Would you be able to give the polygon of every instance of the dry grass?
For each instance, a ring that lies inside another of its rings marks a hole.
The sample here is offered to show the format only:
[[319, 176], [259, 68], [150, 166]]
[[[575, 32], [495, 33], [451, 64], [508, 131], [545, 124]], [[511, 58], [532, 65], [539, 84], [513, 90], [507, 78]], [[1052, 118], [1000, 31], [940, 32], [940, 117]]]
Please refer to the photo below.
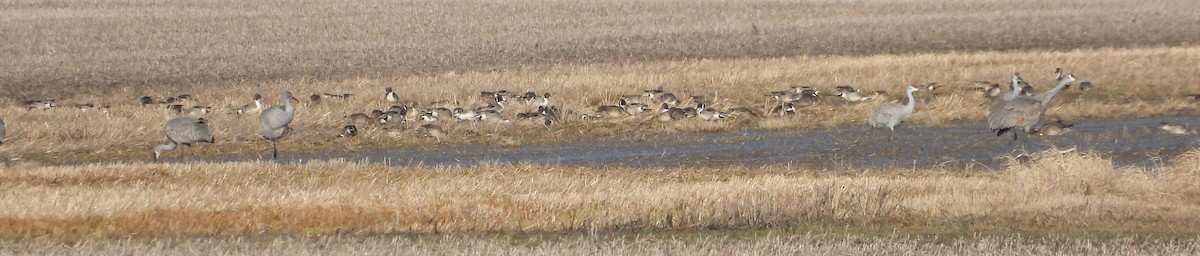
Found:
[[898, 2], [881, 0], [784, 2], [764, 0], [740, 1], [562, 1], [540, 0], [470, 1], [389, 1], [385, 0], [339, 1], [126, 1], [74, 0], [66, 1], [25, 1], [0, 3], [0, 56], [0, 88], [8, 98], [55, 98], [76, 95], [112, 95], [141, 90], [178, 91], [192, 87], [241, 86], [297, 79], [340, 81], [363, 77], [383, 80], [416, 73], [439, 74], [449, 71], [509, 69], [550, 64], [584, 64], [635, 61], [713, 59], [815, 55], [858, 55], [960, 51], [1088, 48], [1194, 44], [1200, 32], [1197, 1], [1183, 0], [1126, 1], [1119, 0], [1017, 1], [975, 1], [927, 0]]
[[70, 254], [106, 255], [111, 254], [164, 255], [321, 255], [338, 254], [361, 255], [468, 255], [723, 255], [746, 254], [781, 255], [1181, 255], [1197, 254], [1200, 247], [1194, 240], [1154, 239], [1116, 239], [1095, 241], [1090, 239], [1060, 238], [1029, 239], [1017, 237], [992, 237], [986, 236], [958, 239], [914, 238], [902, 236], [874, 237], [831, 237], [819, 235], [765, 235], [756, 238], [713, 237], [678, 239], [615, 237], [588, 237], [581, 239], [561, 239], [516, 241], [504, 239], [483, 239], [453, 236], [429, 238], [287, 238], [263, 240], [251, 239], [223, 239], [217, 238], [98, 241], [86, 241], [64, 244], [56, 242], [37, 242], [17, 244], [0, 244], [9, 253], [20, 255], [47, 255]]
[[[547, 127], [527, 121], [510, 125], [455, 123], [443, 124], [454, 137], [441, 141], [447, 143], [513, 144], [632, 133], [707, 132], [752, 128], [776, 130], [863, 124], [867, 112], [885, 100], [855, 104], [842, 104], [839, 99], [827, 97], [821, 105], [802, 109], [800, 116], [747, 120], [728, 119], [716, 124], [696, 120], [662, 124], [646, 116], [596, 122], [581, 121], [577, 117], [603, 103], [611, 104], [619, 95], [634, 93], [646, 88], [663, 87], [682, 96], [702, 95], [716, 101], [715, 108], [745, 106], [766, 110], [771, 102], [761, 94], [796, 84], [815, 85], [829, 92], [834, 84], [851, 84], [867, 90], [897, 91], [898, 85], [935, 81], [948, 86], [934, 93], [918, 92], [918, 98], [934, 98], [926, 104], [920, 104], [910, 123], [917, 126], [937, 126], [953, 120], [983, 120], [987, 100], [963, 88], [973, 80], [1005, 80], [1012, 71], [1026, 71], [1027, 79], [1044, 89], [1050, 85], [1049, 67], [1061, 66], [1100, 86], [1084, 94], [1074, 89], [1059, 96], [1048, 115], [1069, 120], [1101, 118], [1133, 118], [1184, 113], [1196, 110], [1197, 104], [1178, 95], [1200, 91], [1200, 46], [1158, 48], [1080, 50], [1064, 52], [989, 52], [846, 57], [840, 56], [621, 64], [570, 65], [494, 72], [476, 72], [410, 76], [387, 80], [357, 79], [335, 82], [293, 81], [193, 90], [200, 103], [217, 107], [217, 113], [208, 116], [218, 138], [218, 146], [203, 145], [195, 154], [238, 154], [266, 152], [268, 145], [257, 136], [256, 117], [225, 114], [232, 107], [247, 103], [251, 93], [265, 93], [267, 104], [278, 103], [278, 91], [290, 90], [301, 96], [316, 92], [346, 92], [358, 95], [346, 101], [330, 101], [314, 106], [300, 106], [294, 132], [283, 142], [285, 154], [299, 150], [353, 150], [364, 147], [433, 144], [437, 140], [415, 136], [413, 125], [391, 129], [364, 126], [360, 138], [334, 139], [348, 114], [386, 108], [381, 89], [388, 86], [400, 88], [401, 97], [409, 102], [449, 101], [472, 107], [482, 103], [478, 91], [504, 89], [553, 93], [555, 103], [569, 112], [566, 124]], [[94, 102], [113, 106], [107, 115], [68, 108], [29, 112], [19, 107], [0, 108], [0, 113], [8, 124], [8, 138], [0, 153], [10, 158], [37, 159], [53, 161], [122, 157], [149, 158], [148, 148], [163, 141], [161, 124], [173, 116], [160, 106], [142, 107], [132, 103], [139, 94], [128, 93], [106, 96], [66, 98], [63, 103]], [[533, 106], [510, 106], [509, 118]]]
[[1154, 170], [1112, 167], [1111, 161], [1093, 155], [1049, 154], [1029, 164], [1016, 164], [998, 172], [960, 172], [952, 170], [847, 170], [833, 173], [790, 169], [785, 167], [656, 170], [567, 168], [523, 165], [441, 169], [394, 168], [376, 165], [335, 161], [288, 165], [258, 162], [174, 165], [160, 164], [123, 164], [70, 167], [12, 166], [0, 171], [0, 236], [11, 239], [48, 238], [75, 238], [306, 235], [466, 234], [585, 233], [782, 229], [797, 232], [831, 229], [888, 228], [977, 232], [1032, 230], [1048, 232], [1108, 232], [1174, 236], [1195, 234], [1200, 206], [1200, 150], [1181, 156], [1174, 164]]
[[[304, 97], [312, 93], [347, 92], [359, 95], [350, 101], [301, 108], [294, 135], [284, 141], [284, 154], [302, 150], [348, 150], [389, 145], [428, 145], [438, 141], [414, 136], [410, 127], [387, 130], [365, 126], [362, 139], [333, 140], [347, 114], [386, 107], [379, 95], [384, 87], [396, 87], [406, 102], [447, 101], [476, 107], [478, 91], [503, 89], [554, 93], [557, 103], [572, 112], [569, 121], [601, 104], [612, 104], [617, 96], [659, 86], [683, 96], [700, 95], [716, 99], [718, 107], [746, 106], [768, 109], [763, 93], [793, 85], [815, 85], [829, 92], [835, 84], [849, 84], [870, 90], [898, 91], [902, 84], [934, 82], [951, 85], [911, 120], [918, 126], [937, 126], [953, 120], [981, 120], [984, 101], [971, 95], [958, 96], [958, 87], [972, 80], [1002, 81], [1013, 71], [1025, 72], [1028, 79], [1045, 88], [1052, 67], [1064, 67], [1101, 87], [1087, 94], [1068, 93], [1050, 113], [1064, 119], [1141, 117], [1194, 111], [1195, 104], [1175, 97], [1200, 91], [1200, 47], [1189, 46], [1198, 32], [1195, 1], [970, 1], [926, 0], [902, 3], [890, 1], [820, 2], [605, 1], [585, 2], [519, 0], [489, 3], [430, 1], [331, 1], [289, 2], [151, 1], [127, 2], [89, 1], [0, 3], [0, 30], [11, 36], [0, 39], [0, 103], [10, 137], [0, 153], [5, 158], [56, 161], [150, 157], [146, 150], [162, 140], [161, 126], [171, 115], [160, 108], [133, 107], [134, 99], [145, 94], [160, 97], [186, 92], [199, 96], [201, 104], [217, 107], [219, 113], [248, 102], [249, 94], [262, 93], [274, 104], [280, 91], [291, 90]], [[449, 125], [448, 143], [513, 144], [643, 132], [715, 132], [749, 128], [789, 129], [863, 124], [863, 115], [881, 101], [844, 107], [833, 103], [807, 109], [797, 118], [659, 124], [642, 117], [596, 123], [573, 123], [550, 128], [533, 125]], [[254, 118], [222, 115], [209, 116], [221, 143], [196, 150], [200, 154], [264, 152], [266, 145], [255, 135]], [[52, 98], [66, 104], [89, 102], [114, 106], [107, 117], [67, 109], [26, 113], [19, 101]]]

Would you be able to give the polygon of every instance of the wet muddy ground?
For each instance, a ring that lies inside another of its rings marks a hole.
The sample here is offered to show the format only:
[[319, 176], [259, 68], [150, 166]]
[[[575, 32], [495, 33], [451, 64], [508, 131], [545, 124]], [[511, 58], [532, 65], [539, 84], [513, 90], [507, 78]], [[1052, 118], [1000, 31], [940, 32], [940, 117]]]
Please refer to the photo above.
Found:
[[[1123, 120], [1083, 120], [1074, 122], [1073, 132], [1053, 137], [1030, 137], [1022, 133], [1020, 140], [1012, 141], [1010, 136], [998, 137], [988, 131], [983, 121], [958, 122], [942, 127], [901, 126], [893, 136], [885, 129], [869, 129], [865, 126], [822, 130], [782, 131], [762, 131], [752, 130], [718, 133], [695, 133], [619, 136], [554, 143], [511, 146], [477, 145], [452, 145], [433, 147], [389, 148], [350, 152], [329, 152], [283, 155], [278, 160], [288, 162], [332, 159], [377, 162], [400, 166], [465, 166], [520, 163], [551, 165], [599, 167], [612, 166], [647, 167], [669, 167], [690, 166], [701, 167], [783, 165], [831, 170], [851, 168], [881, 168], [892, 167], [915, 168], [946, 167], [968, 169], [993, 169], [1024, 152], [1036, 152], [1053, 148], [1064, 150], [1074, 148], [1080, 152], [1099, 153], [1121, 166], [1153, 167], [1168, 163], [1170, 159], [1200, 145], [1200, 135], [1171, 135], [1159, 129], [1160, 123], [1166, 121], [1186, 124], [1192, 127], [1200, 126], [1200, 116], [1187, 116]], [[229, 161], [261, 159], [270, 155], [216, 156], [203, 161]]]

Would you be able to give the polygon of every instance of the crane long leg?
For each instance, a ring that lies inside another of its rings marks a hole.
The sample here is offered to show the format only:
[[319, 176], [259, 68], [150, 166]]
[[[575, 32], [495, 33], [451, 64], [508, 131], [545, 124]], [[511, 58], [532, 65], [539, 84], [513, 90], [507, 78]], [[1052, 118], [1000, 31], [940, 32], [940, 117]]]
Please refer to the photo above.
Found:
[[277, 159], [277, 153], [276, 142], [272, 140], [272, 158], [273, 160]]

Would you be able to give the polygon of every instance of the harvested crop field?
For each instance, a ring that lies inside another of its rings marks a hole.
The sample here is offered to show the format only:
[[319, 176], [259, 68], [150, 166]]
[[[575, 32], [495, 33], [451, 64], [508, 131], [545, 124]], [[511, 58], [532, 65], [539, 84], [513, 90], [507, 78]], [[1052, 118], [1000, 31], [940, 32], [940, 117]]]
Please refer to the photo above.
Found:
[[[491, 1], [136, 1], [70, 0], [0, 2], [0, 109], [4, 130], [0, 158], [0, 254], [635, 254], [952, 254], [993, 255], [1198, 254], [1200, 152], [1195, 130], [1169, 134], [1159, 126], [1165, 122], [1197, 127], [1200, 98], [1200, 2], [1176, 0], [1126, 1], [736, 1], [609, 0], [589, 1], [513, 0]], [[998, 137], [985, 126], [991, 102], [981, 87], [1007, 83], [1016, 72], [1039, 93], [1055, 85], [1055, 67], [1080, 79], [1055, 97], [1041, 121], [1065, 120], [1075, 131], [1056, 137]], [[535, 100], [501, 106], [503, 122], [454, 121], [458, 116], [422, 121], [422, 113], [440, 107], [469, 109], [499, 102], [480, 93], [501, 90], [553, 95], [544, 101], [561, 111], [552, 124], [518, 118], [516, 113], [538, 110]], [[269, 161], [271, 145], [260, 137], [258, 114], [234, 114], [260, 93], [266, 106], [280, 104], [284, 90], [297, 95], [295, 120], [279, 143], [280, 161]], [[164, 142], [163, 122], [178, 116], [204, 117], [216, 141], [167, 151], [162, 162], [152, 162], [151, 148]], [[884, 103], [904, 100], [904, 85], [917, 85], [915, 114], [892, 135], [884, 128], [866, 129], [867, 114]], [[655, 88], [675, 93], [683, 106], [749, 113], [713, 121], [692, 119], [661, 121], [659, 99], [640, 95]], [[811, 86], [821, 98], [790, 113], [771, 113], [795, 101], [774, 100], [771, 93]], [[355, 122], [349, 115], [387, 109], [405, 104], [404, 123]], [[875, 98], [853, 103], [834, 95], [837, 86], [850, 85]], [[623, 111], [643, 103], [649, 111], [605, 118], [599, 105], [619, 106]], [[347, 124], [357, 124], [355, 137], [337, 137]], [[432, 137], [424, 124], [439, 124], [445, 134]], [[390, 103], [382, 93], [390, 86], [400, 101]], [[57, 106], [26, 103], [53, 100]], [[185, 93], [188, 100], [168, 101]]]

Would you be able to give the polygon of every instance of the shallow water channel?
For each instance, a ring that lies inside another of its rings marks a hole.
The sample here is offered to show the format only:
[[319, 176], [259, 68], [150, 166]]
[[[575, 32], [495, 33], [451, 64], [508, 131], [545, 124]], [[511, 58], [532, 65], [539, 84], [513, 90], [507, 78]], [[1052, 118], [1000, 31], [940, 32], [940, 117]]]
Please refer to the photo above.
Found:
[[[1013, 142], [1010, 136], [998, 137], [988, 131], [983, 121], [961, 122], [934, 128], [907, 126], [897, 130], [893, 138], [887, 130], [856, 127], [791, 131], [764, 131], [750, 130], [716, 133], [688, 133], [628, 136], [512, 146], [478, 145], [451, 145], [431, 147], [387, 148], [350, 152], [323, 152], [282, 155], [278, 161], [291, 162], [330, 159], [362, 160], [400, 166], [465, 166], [520, 163], [551, 165], [600, 167], [611, 166], [643, 167], [787, 165], [831, 170], [880, 167], [927, 168], [940, 166], [976, 169], [993, 169], [1022, 152], [1035, 152], [1052, 148], [1065, 149], [1074, 148], [1081, 152], [1100, 153], [1122, 166], [1154, 167], [1166, 163], [1172, 158], [1200, 145], [1200, 137], [1193, 135], [1171, 135], [1158, 128], [1163, 121], [1182, 123], [1200, 128], [1200, 116], [1187, 116], [1123, 120], [1104, 120], [1076, 121], [1072, 132], [1055, 137], [1028, 137], [1023, 134], [1020, 140]], [[249, 156], [215, 156], [204, 161], [228, 161], [260, 159], [263, 155]]]

